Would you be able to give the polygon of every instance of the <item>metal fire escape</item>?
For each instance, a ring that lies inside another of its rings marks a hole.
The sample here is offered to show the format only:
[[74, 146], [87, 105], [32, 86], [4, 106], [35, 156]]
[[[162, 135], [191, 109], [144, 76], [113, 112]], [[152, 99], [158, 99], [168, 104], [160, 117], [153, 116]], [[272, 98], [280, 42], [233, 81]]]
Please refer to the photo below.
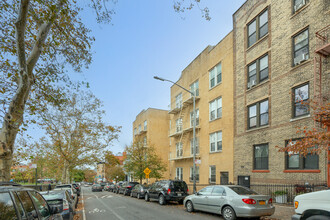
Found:
[[[325, 79], [326, 81], [325, 87], [326, 86], [325, 90], [326, 91], [322, 91], [322, 72], [329, 75], [328, 71], [330, 52], [330, 25], [327, 26], [317, 32], [316, 31], [316, 36], [317, 40], [314, 61], [314, 100], [322, 106], [323, 101], [329, 102], [326, 98], [324, 101], [324, 97], [329, 98], [329, 79]], [[329, 132], [330, 129], [330, 121], [326, 112], [325, 114], [318, 117], [319, 121], [326, 125]], [[327, 184], [330, 188], [330, 146], [328, 146], [328, 150], [327, 154], [328, 158], [327, 167]], [[322, 64], [324, 61], [326, 65], [323, 68]], [[327, 94], [322, 93], [324, 92]]]

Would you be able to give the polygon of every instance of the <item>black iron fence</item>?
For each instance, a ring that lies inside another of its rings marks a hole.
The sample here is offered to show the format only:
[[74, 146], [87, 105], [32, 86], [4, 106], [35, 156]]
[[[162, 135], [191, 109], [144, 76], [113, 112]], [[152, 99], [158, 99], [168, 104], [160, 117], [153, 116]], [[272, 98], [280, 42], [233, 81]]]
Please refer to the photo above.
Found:
[[[290, 184], [252, 184], [251, 183], [250, 188], [260, 194], [267, 195], [271, 196], [273, 200], [274, 203], [293, 204], [295, 195], [299, 195], [305, 193], [323, 190], [328, 189], [327, 187], [327, 183], [325, 182], [318, 182], [320, 183], [307, 184], [309, 183], [302, 184], [304, 183]], [[212, 184], [196, 184], [196, 190], [198, 191], [203, 188]], [[189, 189], [190, 194], [194, 193], [193, 192], [193, 184], [187, 184]]]

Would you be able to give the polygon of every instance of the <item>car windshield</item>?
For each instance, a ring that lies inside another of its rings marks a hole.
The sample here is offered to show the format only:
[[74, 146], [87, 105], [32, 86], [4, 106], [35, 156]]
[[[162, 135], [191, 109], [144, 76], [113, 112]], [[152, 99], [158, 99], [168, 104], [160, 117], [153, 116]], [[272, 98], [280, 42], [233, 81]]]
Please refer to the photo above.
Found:
[[64, 201], [59, 199], [57, 200], [50, 200], [46, 199], [48, 204], [51, 205], [56, 205], [64, 203], [62, 202]]
[[59, 186], [55, 186], [55, 188], [71, 188], [71, 185], [57, 185]]
[[45, 194], [41, 193], [43, 197], [47, 200], [49, 200], [62, 199], [63, 197], [63, 193], [57, 193]]
[[259, 194], [250, 189], [242, 187], [236, 186], [230, 186], [229, 188], [239, 195], [257, 195]]
[[98, 187], [102, 185], [96, 184], [93, 186]]

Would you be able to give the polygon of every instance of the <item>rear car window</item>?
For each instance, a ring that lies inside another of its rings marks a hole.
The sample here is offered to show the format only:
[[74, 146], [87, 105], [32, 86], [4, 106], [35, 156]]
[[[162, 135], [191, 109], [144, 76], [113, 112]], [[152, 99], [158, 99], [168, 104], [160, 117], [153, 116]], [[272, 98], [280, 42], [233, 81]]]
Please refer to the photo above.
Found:
[[185, 182], [183, 181], [175, 181], [171, 182], [171, 187], [175, 188], [173, 189], [176, 190], [180, 190], [185, 191], [187, 190], [187, 186]]
[[43, 197], [38, 193], [34, 192], [31, 192], [31, 195], [36, 205], [36, 207], [41, 215], [42, 217], [42, 219], [48, 219], [48, 218], [50, 215], [50, 211], [47, 203]]
[[0, 193], [0, 220], [14, 220], [18, 219], [13, 203], [9, 194], [10, 193]]
[[250, 189], [242, 187], [234, 186], [230, 186], [232, 187], [228, 187], [232, 190], [239, 195], [257, 195], [259, 194]]

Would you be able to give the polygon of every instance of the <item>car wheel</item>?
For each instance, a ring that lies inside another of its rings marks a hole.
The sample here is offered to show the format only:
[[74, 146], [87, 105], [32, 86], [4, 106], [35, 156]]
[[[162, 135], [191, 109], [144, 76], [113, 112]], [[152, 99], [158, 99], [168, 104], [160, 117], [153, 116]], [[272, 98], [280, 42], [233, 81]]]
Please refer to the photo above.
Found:
[[139, 193], [137, 195], [137, 199], [141, 199], [141, 197]]
[[236, 219], [236, 215], [234, 209], [229, 206], [225, 206], [227, 207], [223, 208], [222, 213], [223, 218], [226, 220], [234, 220]]
[[131, 191], [130, 196], [131, 197], [133, 197], [133, 193]]
[[145, 201], [149, 202], [150, 200], [149, 195], [147, 194], [145, 194]]
[[165, 205], [166, 203], [165, 197], [162, 195], [160, 195], [159, 198], [159, 204], [161, 205]]
[[194, 210], [192, 202], [189, 200], [188, 202], [187, 200], [186, 206], [186, 210], [189, 212], [193, 212]]
[[330, 220], [330, 217], [328, 216], [318, 215], [315, 215], [311, 216], [305, 219], [308, 220]]

